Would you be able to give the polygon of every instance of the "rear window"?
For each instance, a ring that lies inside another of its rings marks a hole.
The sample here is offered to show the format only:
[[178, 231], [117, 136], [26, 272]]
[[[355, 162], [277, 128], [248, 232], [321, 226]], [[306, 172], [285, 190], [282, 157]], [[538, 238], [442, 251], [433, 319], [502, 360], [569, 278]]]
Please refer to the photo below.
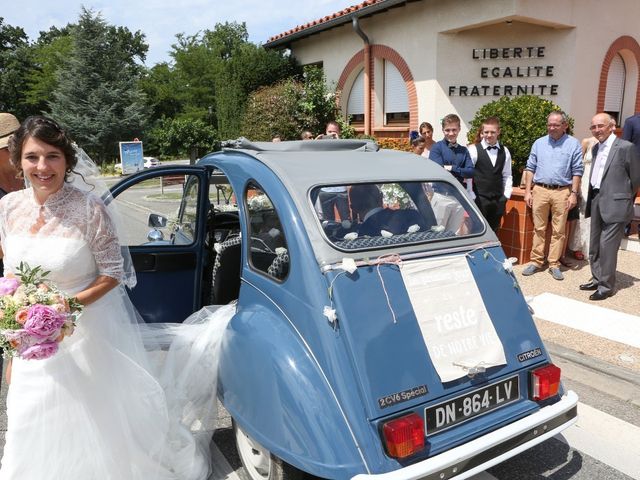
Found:
[[481, 234], [485, 228], [484, 223], [472, 208], [468, 197], [452, 185], [445, 182], [389, 182], [379, 183], [322, 186], [311, 190], [311, 200], [325, 235], [332, 244], [342, 250], [356, 250], [382, 248], [389, 246], [437, 241]]

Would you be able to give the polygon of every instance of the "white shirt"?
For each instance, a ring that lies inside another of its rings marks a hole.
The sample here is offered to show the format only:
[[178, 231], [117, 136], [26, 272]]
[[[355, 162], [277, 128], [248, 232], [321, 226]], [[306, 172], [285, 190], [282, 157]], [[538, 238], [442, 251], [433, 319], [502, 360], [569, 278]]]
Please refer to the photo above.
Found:
[[[508, 200], [512, 193], [513, 186], [512, 181], [512, 161], [511, 154], [506, 146], [504, 147], [505, 155], [505, 161], [502, 172], [503, 186], [504, 190], [503, 194]], [[478, 152], [477, 148], [481, 148], [485, 149], [493, 166], [495, 166], [497, 161], [498, 151], [497, 149], [486, 149], [490, 145], [483, 139], [480, 144], [474, 144], [467, 147], [473, 164], [476, 164], [478, 157]], [[498, 141], [495, 146], [499, 147], [500, 145]], [[468, 189], [472, 190], [469, 185]], [[475, 197], [472, 192], [473, 198]]]
[[590, 182], [593, 188], [599, 189], [603, 175], [604, 170], [610, 149], [616, 137], [615, 134], [611, 133], [604, 143], [599, 144], [597, 155], [593, 163], [593, 171]]

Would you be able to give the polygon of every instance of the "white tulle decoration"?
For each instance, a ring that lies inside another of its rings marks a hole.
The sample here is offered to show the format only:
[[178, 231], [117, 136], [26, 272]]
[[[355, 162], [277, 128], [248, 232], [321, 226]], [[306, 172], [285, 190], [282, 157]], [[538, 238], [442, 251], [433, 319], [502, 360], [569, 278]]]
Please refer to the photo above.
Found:
[[341, 267], [342, 269], [350, 274], [354, 273], [357, 269], [357, 266], [354, 259], [345, 257], [342, 261]]

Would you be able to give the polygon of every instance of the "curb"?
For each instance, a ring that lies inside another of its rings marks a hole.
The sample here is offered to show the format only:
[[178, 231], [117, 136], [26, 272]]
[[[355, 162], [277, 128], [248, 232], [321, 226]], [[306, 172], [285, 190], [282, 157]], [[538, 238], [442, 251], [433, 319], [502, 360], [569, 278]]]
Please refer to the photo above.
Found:
[[617, 366], [612, 364], [584, 354], [549, 341], [545, 341], [544, 343], [549, 353], [553, 356], [572, 362], [592, 371], [603, 374], [634, 385], [640, 388], [640, 373], [631, 370], [623, 367]]

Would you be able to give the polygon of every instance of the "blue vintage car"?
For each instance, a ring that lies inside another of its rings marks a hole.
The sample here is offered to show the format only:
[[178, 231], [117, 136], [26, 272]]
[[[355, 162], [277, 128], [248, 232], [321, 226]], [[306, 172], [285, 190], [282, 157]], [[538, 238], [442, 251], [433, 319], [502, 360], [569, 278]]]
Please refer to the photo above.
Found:
[[228, 325], [219, 372], [219, 398], [232, 417], [240, 457], [250, 479], [295, 479], [307, 474], [326, 479], [465, 479], [558, 434], [577, 420], [577, 395], [562, 388], [559, 368], [551, 363], [503, 249], [460, 184], [443, 168], [414, 154], [378, 149], [374, 142], [349, 140], [256, 143], [240, 140], [230, 147], [204, 157], [194, 166], [162, 166], [130, 176], [112, 189], [125, 215], [128, 241], [139, 281], [130, 296], [147, 322], [176, 321], [205, 305], [237, 301], [237, 312]]

